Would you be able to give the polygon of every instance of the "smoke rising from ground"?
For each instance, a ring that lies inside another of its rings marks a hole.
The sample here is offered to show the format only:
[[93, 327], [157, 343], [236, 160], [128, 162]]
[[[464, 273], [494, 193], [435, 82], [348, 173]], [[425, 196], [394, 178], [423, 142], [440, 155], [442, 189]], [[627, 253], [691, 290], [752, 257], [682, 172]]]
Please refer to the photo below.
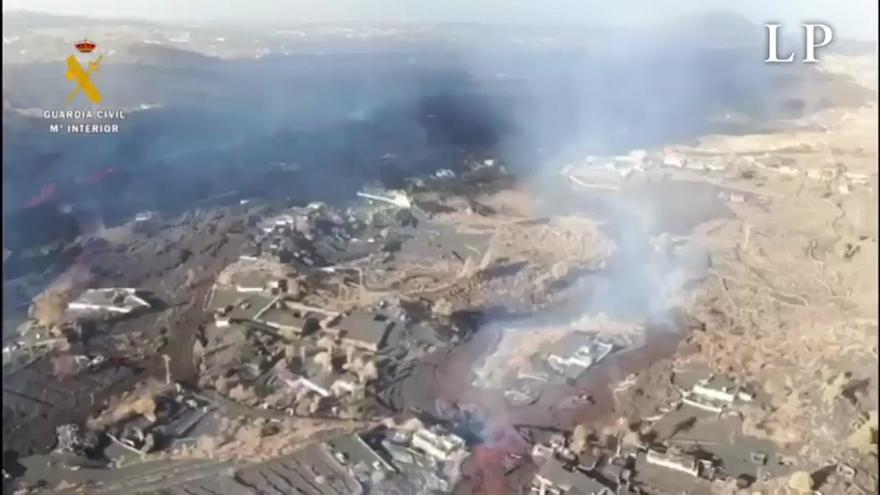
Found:
[[[509, 127], [515, 131], [505, 135], [497, 152], [511, 163], [526, 159], [525, 173], [533, 177], [541, 205], [540, 214], [582, 214], [601, 221], [605, 233], [613, 240], [616, 249], [600, 272], [583, 276], [564, 304], [521, 320], [492, 322], [485, 330], [500, 333], [498, 348], [488, 349], [474, 367], [480, 376], [494, 366], [503, 366], [519, 339], [504, 337], [529, 330], [550, 329], [585, 329], [599, 314], [646, 326], [644, 366], [674, 350], [682, 323], [672, 316], [689, 282], [707, 276], [711, 261], [708, 252], [690, 244], [676, 245], [675, 237], [688, 235], [696, 225], [731, 214], [714, 186], [705, 183], [651, 182], [639, 177], [629, 181], [618, 194], [573, 188], [558, 173], [565, 163], [581, 163], [586, 155], [622, 155], [636, 148], [655, 149], [667, 144], [686, 143], [699, 136], [716, 133], [755, 132], [775, 119], [800, 116], [817, 108], [808, 90], [793, 81], [805, 81], [811, 92], [824, 82], [806, 69], [797, 76], [761, 63], [762, 45], [757, 41], [760, 27], [734, 23], [732, 32], [721, 30], [669, 30], [648, 36], [643, 33], [609, 37], [585, 50], [573, 50], [545, 65], [528, 63], [533, 75], [523, 83], [529, 104], [516, 107]], [[485, 418], [485, 422], [503, 430], [526, 415], [525, 409], [512, 406], [496, 417]], [[496, 54], [470, 54], [482, 66], [499, 63]], [[490, 444], [493, 432], [485, 424], [476, 433]], [[541, 396], [559, 387], [549, 384], [539, 385]], [[666, 236], [667, 246], [657, 250], [657, 236]], [[615, 368], [619, 365], [614, 358], [607, 366]]]

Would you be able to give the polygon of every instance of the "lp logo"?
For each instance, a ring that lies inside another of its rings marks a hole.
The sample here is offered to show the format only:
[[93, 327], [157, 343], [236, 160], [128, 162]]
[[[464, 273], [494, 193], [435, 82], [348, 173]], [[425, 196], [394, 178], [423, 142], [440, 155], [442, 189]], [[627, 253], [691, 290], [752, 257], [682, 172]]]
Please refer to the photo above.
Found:
[[[802, 62], [807, 63], [815, 63], [819, 61], [816, 58], [816, 49], [827, 45], [832, 41], [833, 33], [829, 26], [822, 24], [804, 24], [805, 55]], [[778, 36], [779, 24], [765, 24], [768, 32], [767, 58], [763, 61], [771, 63], [790, 63], [794, 61], [795, 53], [791, 53], [785, 58], [780, 58], [778, 51]], [[821, 41], [817, 41], [817, 29], [822, 32]]]

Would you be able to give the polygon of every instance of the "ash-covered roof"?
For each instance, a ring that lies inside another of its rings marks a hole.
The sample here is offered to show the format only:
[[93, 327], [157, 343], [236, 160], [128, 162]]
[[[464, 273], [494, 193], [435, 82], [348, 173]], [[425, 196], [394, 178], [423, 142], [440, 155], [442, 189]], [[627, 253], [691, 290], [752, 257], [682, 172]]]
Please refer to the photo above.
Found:
[[344, 317], [338, 322], [337, 326], [345, 338], [361, 342], [370, 346], [381, 347], [391, 328], [393, 323], [389, 318], [383, 315], [361, 310], [350, 314]]

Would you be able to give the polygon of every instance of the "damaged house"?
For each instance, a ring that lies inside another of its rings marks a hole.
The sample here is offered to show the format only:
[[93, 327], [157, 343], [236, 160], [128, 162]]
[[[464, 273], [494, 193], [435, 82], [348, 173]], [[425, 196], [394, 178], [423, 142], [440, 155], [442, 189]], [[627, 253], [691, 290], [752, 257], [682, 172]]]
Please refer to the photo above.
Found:
[[546, 363], [552, 370], [570, 380], [576, 379], [585, 371], [592, 366], [600, 362], [614, 350], [614, 345], [583, 334], [573, 333], [547, 347]]

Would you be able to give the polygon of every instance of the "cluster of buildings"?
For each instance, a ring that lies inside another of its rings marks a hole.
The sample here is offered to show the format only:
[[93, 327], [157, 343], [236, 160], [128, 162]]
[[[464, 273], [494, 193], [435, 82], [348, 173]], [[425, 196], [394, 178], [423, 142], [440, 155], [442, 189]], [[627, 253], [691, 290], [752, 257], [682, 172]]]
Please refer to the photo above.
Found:
[[[404, 333], [410, 322], [405, 312], [385, 308], [382, 304], [367, 306], [358, 295], [364, 290], [363, 269], [350, 266], [378, 266], [385, 263], [393, 250], [387, 245], [410, 230], [409, 201], [405, 194], [393, 191], [360, 194], [371, 204], [341, 209], [318, 203], [289, 208], [263, 218], [251, 217], [249, 240], [238, 259], [220, 273], [203, 308], [213, 316], [214, 324], [206, 331], [202, 342], [205, 357], [199, 378], [208, 386], [221, 375], [245, 377], [247, 382], [268, 392], [268, 399], [260, 404], [304, 415], [314, 415], [318, 410], [334, 416], [347, 415], [375, 384], [382, 353], [388, 349], [389, 336]], [[306, 294], [313, 295], [318, 289], [329, 295], [316, 300], [338, 302], [331, 309], [305, 303]], [[250, 349], [233, 354], [222, 350], [230, 346]], [[321, 403], [317, 406], [300, 407], [304, 403]], [[407, 342], [407, 351], [418, 345]]]
[[[724, 172], [735, 167], [747, 176], [753, 176], [757, 173], [787, 177], [804, 177], [811, 180], [829, 183], [835, 192], [842, 195], [850, 194], [857, 188], [867, 186], [870, 182], [867, 174], [852, 172], [838, 166], [804, 169], [798, 167], [796, 161], [790, 157], [772, 155], [768, 153], [761, 155], [739, 157], [735, 159], [689, 152], [685, 149], [666, 148], [650, 152], [639, 149], [633, 150], [626, 155], [607, 157], [588, 156], [580, 163], [570, 165], [564, 171], [572, 181], [581, 186], [606, 189], [617, 189], [616, 183], [627, 178], [634, 173], [643, 173], [657, 167], [687, 171], [693, 173], [707, 174]], [[743, 202], [734, 199], [743, 195], [732, 195], [732, 202]]]
[[382, 486], [406, 484], [418, 488], [418, 493], [449, 493], [460, 479], [462, 464], [469, 454], [465, 441], [460, 437], [438, 425], [427, 427], [417, 420], [411, 420], [398, 425], [386, 425], [369, 431], [332, 438], [321, 444], [321, 450], [335, 468], [348, 476], [356, 478], [366, 493], [380, 493]]
[[[311, 401], [322, 405], [308, 408], [307, 414], [314, 414], [318, 408], [332, 415], [340, 415], [339, 401], [356, 402], [364, 397], [365, 391], [378, 377], [376, 353], [382, 349], [391, 329], [400, 321], [376, 308], [362, 308], [345, 314], [301, 304], [289, 289], [298, 282], [277, 270], [281, 265], [272, 265], [262, 260], [238, 260], [226, 283], [214, 285], [206, 305], [215, 317], [207, 352], [235, 342], [240, 346], [253, 348], [253, 362], [243, 364], [257, 364], [259, 369], [253, 382], [278, 392], [270, 406], [295, 412], [298, 404]], [[204, 373], [222, 372], [227, 359], [205, 367]], [[247, 336], [244, 342], [227, 334], [243, 334]], [[267, 266], [274, 266], [275, 271], [262, 269]]]
[[531, 493], [543, 495], [612, 495], [620, 493], [629, 493], [633, 474], [633, 460], [630, 456], [612, 455], [606, 456], [589, 453], [575, 454], [562, 434], [555, 434], [548, 441], [535, 445], [532, 450], [532, 460], [538, 465], [530, 484]]
[[532, 456], [538, 467], [530, 486], [533, 493], [554, 495], [573, 494], [605, 495], [627, 493], [678, 493], [702, 487], [708, 491], [711, 482], [731, 480], [740, 488], [746, 488], [757, 482], [784, 475], [790, 470], [790, 458], [782, 454], [772, 442], [743, 434], [741, 426], [741, 419], [737, 412], [742, 406], [761, 402], [741, 384], [702, 368], [678, 370], [674, 382], [680, 389], [680, 398], [660, 416], [642, 422], [634, 436], [625, 442], [620, 437], [612, 445], [593, 442], [576, 454], [572, 439], [559, 434], [533, 447]]
[[[311, 416], [318, 410], [334, 415], [333, 410], [357, 409], [354, 403], [364, 398], [378, 375], [378, 355], [386, 350], [391, 333], [401, 334], [410, 322], [405, 312], [387, 308], [381, 304], [369, 306], [363, 304], [354, 283], [364, 290], [363, 270], [350, 267], [353, 262], [364, 266], [384, 263], [392, 250], [386, 246], [408, 228], [408, 209], [411, 204], [403, 193], [382, 191], [363, 195], [371, 204], [341, 209], [318, 203], [289, 208], [261, 219], [254, 217], [249, 221], [252, 231], [242, 254], [218, 276], [205, 305], [205, 310], [213, 315], [214, 323], [203, 340], [207, 360], [199, 374], [209, 385], [213, 375], [246, 376], [249, 382], [270, 390], [270, 399], [262, 403], [296, 413], [301, 403], [320, 402], [320, 406], [304, 407], [300, 413]], [[306, 293], [313, 294], [317, 287], [335, 295], [320, 300], [337, 300], [339, 304], [328, 309], [304, 303]], [[249, 362], [236, 364], [239, 368], [250, 367], [250, 373], [228, 372], [230, 366], [244, 354]], [[224, 346], [249, 347], [251, 351], [232, 355], [223, 353]], [[233, 334], [245, 334], [247, 342], [243, 342]], [[342, 312], [335, 308], [355, 308]]]
[[717, 480], [735, 480], [739, 488], [746, 488], [756, 482], [783, 475], [790, 470], [789, 461], [771, 441], [747, 435], [742, 431], [742, 419], [739, 412], [745, 405], [759, 406], [762, 401], [743, 384], [699, 366], [676, 370], [673, 381], [680, 393], [680, 398], [668, 408], [667, 412], [650, 423], [651, 436], [636, 455], [636, 464], [645, 482], [660, 486], [668, 490], [699, 480], [710, 482]]

